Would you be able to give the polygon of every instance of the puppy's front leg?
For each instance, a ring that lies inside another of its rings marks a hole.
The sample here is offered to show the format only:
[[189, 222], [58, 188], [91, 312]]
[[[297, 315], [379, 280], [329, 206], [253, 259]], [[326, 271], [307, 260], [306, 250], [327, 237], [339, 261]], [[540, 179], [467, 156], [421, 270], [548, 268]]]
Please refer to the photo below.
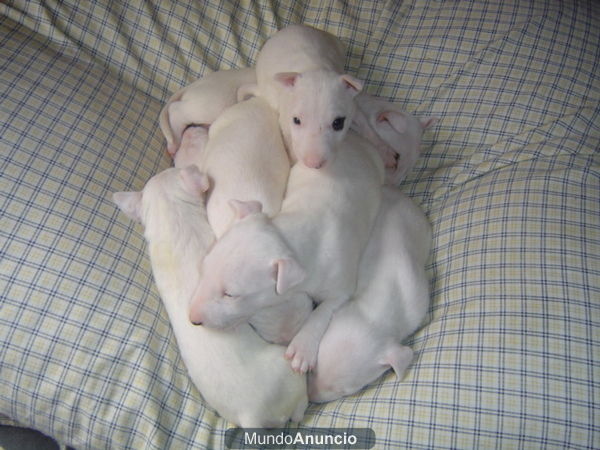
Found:
[[285, 358], [291, 361], [291, 366], [294, 371], [301, 373], [305, 373], [311, 370], [316, 366], [319, 343], [327, 328], [334, 312], [350, 298], [346, 296], [342, 296], [334, 298], [328, 299], [319, 304], [310, 315], [305, 323], [289, 344], [285, 353]]

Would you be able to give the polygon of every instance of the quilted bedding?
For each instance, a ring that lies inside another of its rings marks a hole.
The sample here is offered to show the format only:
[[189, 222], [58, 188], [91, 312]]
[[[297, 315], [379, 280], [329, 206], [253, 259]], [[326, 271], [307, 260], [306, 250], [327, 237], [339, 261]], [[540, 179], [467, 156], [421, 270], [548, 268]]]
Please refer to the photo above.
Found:
[[223, 0], [177, 2], [152, 0], [138, 2], [9, 0], [0, 5], [0, 422], [36, 428], [75, 448], [223, 448], [225, 431], [232, 426], [205, 405], [185, 372], [165, 311], [154, 286], [141, 229], [120, 215], [110, 200], [110, 192], [141, 188], [150, 176], [170, 165], [156, 118], [171, 93], [209, 71], [251, 65], [265, 38], [288, 23], [306, 23], [334, 33], [348, 45], [347, 70], [366, 82], [367, 91], [394, 101], [419, 116], [439, 116], [440, 123], [425, 133], [421, 160], [400, 187], [420, 204], [434, 227], [434, 248], [428, 264], [433, 302], [423, 326], [408, 341], [417, 356], [401, 383], [391, 373], [351, 397], [321, 405], [310, 405], [302, 427], [368, 427], [375, 431], [377, 448], [600, 448], [600, 97], [600, 7], [593, 1], [334, 1], [232, 2]]

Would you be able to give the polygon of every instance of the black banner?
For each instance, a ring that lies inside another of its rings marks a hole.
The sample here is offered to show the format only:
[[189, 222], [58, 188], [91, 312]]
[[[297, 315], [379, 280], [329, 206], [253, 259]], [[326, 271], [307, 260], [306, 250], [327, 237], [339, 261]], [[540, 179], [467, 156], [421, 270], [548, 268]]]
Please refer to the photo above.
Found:
[[374, 448], [376, 437], [374, 431], [368, 428], [298, 428], [266, 429], [262, 428], [254, 429], [232, 428], [227, 430], [225, 434], [225, 446], [229, 449], [359, 449], [364, 450]]

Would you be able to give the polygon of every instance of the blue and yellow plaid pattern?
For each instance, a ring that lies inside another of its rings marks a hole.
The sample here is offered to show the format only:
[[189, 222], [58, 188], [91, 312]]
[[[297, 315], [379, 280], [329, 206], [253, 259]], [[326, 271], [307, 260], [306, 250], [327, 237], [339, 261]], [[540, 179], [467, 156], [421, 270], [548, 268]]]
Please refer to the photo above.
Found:
[[600, 330], [600, 9], [594, 1], [398, 1], [324, 2], [142, 1], [138, 2], [21, 0], [0, 3], [0, 421], [37, 428], [77, 448], [222, 448], [227, 423], [206, 407], [187, 376], [152, 279], [141, 230], [120, 215], [109, 199], [112, 191], [141, 188], [150, 176], [169, 165], [156, 118], [169, 94], [211, 70], [251, 65], [265, 38], [288, 23], [307, 23], [337, 34], [348, 46], [347, 70], [366, 81], [367, 91], [395, 101], [417, 115], [441, 117], [440, 124], [425, 133], [422, 159], [401, 187], [422, 205], [434, 227], [434, 248], [428, 265], [433, 304], [423, 326], [410, 340], [417, 357], [402, 383], [390, 374], [349, 399], [309, 407], [303, 426], [371, 427], [377, 435], [377, 448], [600, 448]]

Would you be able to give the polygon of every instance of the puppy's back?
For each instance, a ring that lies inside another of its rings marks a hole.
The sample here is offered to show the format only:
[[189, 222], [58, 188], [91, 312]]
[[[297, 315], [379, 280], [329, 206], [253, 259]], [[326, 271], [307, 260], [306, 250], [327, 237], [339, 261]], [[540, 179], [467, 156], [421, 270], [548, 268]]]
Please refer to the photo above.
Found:
[[281, 206], [289, 172], [289, 161], [279, 129], [276, 112], [262, 99], [255, 97], [239, 103], [227, 109], [211, 127], [209, 133], [209, 138], [202, 167], [212, 179], [214, 187], [209, 195], [207, 207], [209, 220], [217, 236], [220, 237], [229, 227], [233, 218], [233, 212], [229, 205], [229, 200], [254, 200], [262, 202], [265, 213], [271, 216], [277, 213]]

